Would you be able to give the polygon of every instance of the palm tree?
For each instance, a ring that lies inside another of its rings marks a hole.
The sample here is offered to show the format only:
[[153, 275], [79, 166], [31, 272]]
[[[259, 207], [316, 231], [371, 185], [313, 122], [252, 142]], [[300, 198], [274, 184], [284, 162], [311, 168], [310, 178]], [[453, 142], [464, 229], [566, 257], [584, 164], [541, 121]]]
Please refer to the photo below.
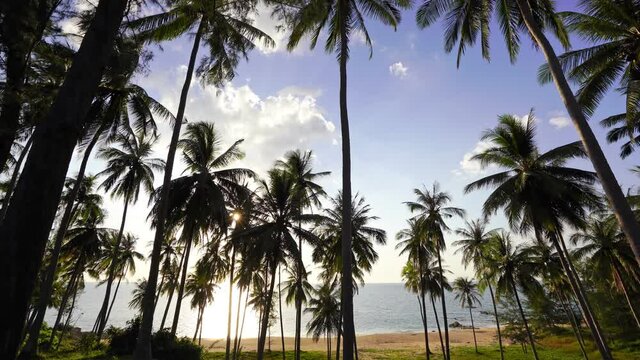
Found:
[[[182, 230], [180, 239], [184, 246], [184, 253], [174, 315], [171, 330], [172, 334], [176, 334], [189, 263], [190, 252], [193, 244], [198, 244], [200, 240], [207, 232], [215, 229], [224, 233], [229, 223], [229, 214], [227, 208], [228, 194], [240, 185], [244, 178], [253, 176], [253, 172], [247, 169], [237, 168], [227, 168], [230, 164], [244, 156], [238, 145], [244, 140], [238, 140], [225, 150], [222, 146], [221, 139], [213, 124], [204, 122], [188, 124], [185, 135], [178, 144], [182, 150], [183, 158], [188, 174], [172, 180], [169, 184], [167, 223], [173, 227], [181, 226]], [[164, 186], [155, 190], [152, 199], [156, 201], [150, 213], [157, 228], [163, 204], [161, 200], [164, 190]]]
[[584, 231], [573, 234], [571, 238], [572, 243], [582, 245], [573, 252], [579, 258], [587, 258], [589, 268], [600, 277], [605, 277], [624, 295], [631, 313], [639, 328], [640, 321], [630, 297], [628, 279], [632, 280], [637, 284], [640, 280], [640, 273], [628, 245], [615, 222], [611, 219], [592, 217], [588, 222]]
[[454, 280], [453, 285], [453, 290], [455, 294], [455, 299], [459, 300], [462, 308], [468, 308], [471, 321], [472, 332], [473, 331], [475, 351], [478, 353], [477, 343], [472, 312], [472, 308], [481, 304], [480, 299], [481, 294], [478, 290], [478, 285], [474, 281], [467, 278], [459, 277]]
[[[443, 273], [441, 256], [446, 247], [443, 232], [450, 230], [444, 220], [457, 216], [464, 217], [465, 211], [460, 208], [447, 206], [451, 201], [451, 197], [448, 193], [440, 191], [440, 187], [437, 182], [433, 184], [431, 191], [425, 187], [422, 189], [414, 189], [414, 193], [417, 197], [416, 201], [410, 202], [405, 202], [412, 213], [416, 212], [419, 214], [414, 218], [419, 221], [420, 225], [425, 233], [426, 241], [430, 243], [432, 248], [437, 256], [439, 267], [440, 275], [444, 277]], [[446, 359], [450, 359], [450, 353], [448, 323], [446, 308], [445, 293], [443, 290], [441, 299], [445, 336]]]
[[165, 171], [162, 188], [166, 190], [159, 197], [159, 205], [148, 283], [150, 287], [144, 301], [144, 311], [135, 353], [135, 359], [151, 359], [150, 346], [150, 339], [153, 320], [154, 300], [160, 260], [160, 247], [162, 243], [166, 226], [165, 221], [169, 209], [168, 200], [172, 172], [190, 87], [201, 42], [209, 49], [209, 55], [204, 58], [197, 71], [203, 82], [218, 85], [231, 80], [235, 74], [235, 69], [242, 57], [247, 59], [247, 53], [254, 48], [254, 41], [261, 41], [269, 47], [274, 42], [263, 32], [252, 26], [250, 17], [253, 13], [255, 1], [234, 2], [225, 0], [214, 2], [202, 0], [180, 0], [173, 3], [171, 8], [163, 12], [130, 22], [128, 26], [140, 32], [140, 37], [157, 42], [175, 39], [191, 30], [196, 29], [177, 112], [167, 156]]
[[515, 298], [533, 353], [535, 359], [537, 360], [538, 356], [534, 339], [528, 324], [520, 299], [519, 291], [521, 290], [525, 293], [539, 291], [540, 285], [534, 277], [534, 270], [537, 264], [530, 258], [529, 253], [521, 246], [514, 246], [509, 233], [502, 231], [493, 235], [491, 241], [487, 260], [491, 267], [491, 276], [496, 283], [496, 288], [498, 297], [511, 296]]
[[[195, 341], [197, 337], [199, 346], [201, 343], [201, 334], [203, 315], [205, 307], [213, 301], [215, 289], [217, 286], [211, 277], [210, 269], [207, 266], [206, 262], [200, 262], [195, 266], [195, 271], [191, 274], [189, 276], [186, 283], [186, 294], [191, 296], [191, 308], [198, 308], [195, 332], [192, 341]], [[200, 331], [200, 337], [197, 336]]]
[[[548, 0], [474, 1], [454, 1], [424, 0], [417, 13], [417, 24], [423, 28], [433, 24], [441, 17], [446, 17], [447, 29], [445, 33], [445, 51], [452, 51], [457, 43], [458, 61], [468, 45], [473, 45], [480, 35], [482, 54], [485, 59], [489, 59], [489, 41], [491, 17], [495, 8], [511, 61], [514, 62], [518, 54], [520, 45], [520, 32], [526, 30], [536, 46], [542, 50], [549, 67], [549, 71], [571, 119], [578, 133], [586, 153], [591, 161], [621, 227], [631, 245], [637, 260], [640, 264], [640, 226], [636, 220], [627, 201], [587, 120], [582, 107], [576, 98], [564, 75], [562, 65], [543, 30], [551, 30], [565, 48], [569, 47], [569, 39], [560, 17], [555, 12], [553, 1]], [[601, 354], [607, 359], [611, 358], [609, 350], [600, 345]], [[620, 17], [627, 13], [619, 6]], [[593, 4], [612, 4], [609, 0]], [[595, 31], [599, 30], [585, 23], [584, 27], [590, 27]]]
[[[292, 29], [287, 46], [289, 50], [294, 49], [304, 37], [311, 36], [311, 48], [315, 48], [321, 32], [326, 28], [327, 34], [325, 45], [325, 50], [330, 53], [335, 52], [339, 61], [340, 84], [339, 96], [340, 102], [340, 114], [342, 145], [342, 191], [347, 202], [352, 198], [351, 179], [351, 159], [350, 136], [347, 103], [347, 63], [349, 55], [349, 41], [354, 31], [361, 31], [364, 35], [366, 44], [371, 49], [372, 43], [364, 21], [364, 14], [391, 26], [395, 29], [400, 20], [400, 13], [397, 7], [406, 8], [410, 7], [410, 1], [404, 0], [367, 0], [360, 2], [353, 0], [311, 0], [303, 2], [302, 7], [296, 8], [291, 20]], [[353, 290], [350, 283], [352, 266], [350, 257], [351, 249], [350, 243], [352, 230], [350, 226], [351, 215], [349, 206], [343, 206], [343, 239], [342, 258], [344, 262], [342, 280], [343, 288], [342, 309], [345, 333], [344, 360], [352, 360], [354, 344], [353, 303]]]
[[[276, 167], [280, 168], [295, 177], [301, 198], [299, 208], [300, 214], [305, 208], [317, 207], [321, 207], [320, 198], [327, 196], [322, 187], [316, 183], [317, 179], [330, 175], [329, 171], [314, 173], [312, 166], [313, 154], [310, 150], [303, 152], [299, 150], [286, 152], [284, 160], [280, 160], [276, 162]], [[295, 323], [295, 344], [294, 348], [295, 360], [300, 360], [300, 349], [302, 306], [306, 301], [306, 298], [302, 284], [306, 277], [306, 271], [302, 259], [302, 239], [299, 239], [299, 253], [300, 257], [295, 268], [298, 273], [297, 277], [297, 291], [294, 299], [296, 312]]]
[[331, 347], [333, 334], [337, 333], [340, 326], [340, 291], [337, 280], [326, 282], [316, 288], [312, 288], [312, 295], [309, 300], [309, 306], [306, 307], [305, 312], [311, 314], [312, 318], [307, 325], [308, 333], [312, 335], [313, 340], [317, 342], [321, 336], [325, 336], [327, 347], [327, 360], [331, 360], [331, 355], [332, 351]]
[[131, 299], [128, 304], [129, 308], [135, 309], [138, 315], [142, 314], [143, 309], [142, 309], [144, 293], [145, 293], [147, 286], [147, 279], [141, 279], [136, 282], [136, 285], [132, 293]]
[[424, 274], [425, 287], [429, 295], [438, 331], [441, 348], [444, 354], [446, 348], [443, 340], [442, 331], [435, 303], [435, 299], [441, 299], [444, 292], [451, 292], [452, 288], [445, 274], [449, 272], [446, 268], [446, 266], [442, 266], [442, 270], [437, 258], [433, 258], [433, 254], [430, 254], [426, 262], [423, 270]]
[[[154, 171], [159, 171], [163, 169], [164, 163], [161, 159], [151, 158], [153, 141], [145, 140], [142, 135], [136, 137], [128, 134], [117, 137], [119, 147], [110, 147], [100, 150], [99, 157], [107, 161], [106, 169], [97, 175], [106, 177], [101, 186], [106, 191], [112, 191], [112, 198], [123, 198], [124, 204], [120, 227], [114, 244], [115, 248], [119, 248], [124, 231], [127, 214], [128, 206], [137, 202], [141, 187], [148, 193], [153, 192]], [[117, 263], [112, 263], [107, 272], [107, 280], [104, 300], [98, 316], [98, 325], [95, 331], [99, 342], [106, 324], [111, 288], [117, 274]]]
[[459, 228], [454, 232], [463, 238], [454, 242], [453, 245], [458, 248], [455, 253], [462, 253], [462, 261], [466, 269], [470, 264], [474, 267], [476, 274], [480, 280], [478, 286], [481, 291], [484, 286], [488, 287], [489, 289], [495, 316], [501, 359], [504, 360], [504, 353], [498, 313], [492, 283], [489, 277], [489, 267], [485, 259], [487, 255], [488, 247], [491, 237], [498, 229], [486, 230], [487, 224], [487, 219], [477, 219], [470, 222], [466, 220], [464, 228]]
[[299, 226], [300, 222], [309, 222], [310, 217], [304, 214], [300, 214], [298, 210], [299, 189], [296, 185], [296, 179], [289, 174], [279, 169], [273, 169], [268, 172], [268, 181], [260, 181], [260, 196], [255, 206], [254, 213], [256, 221], [250, 228], [235, 235], [242, 238], [248, 248], [245, 254], [244, 265], [248, 266], [244, 271], [256, 272], [265, 271], [264, 298], [258, 344], [257, 356], [258, 360], [263, 358], [266, 337], [271, 311], [277, 269], [281, 264], [285, 264], [288, 259], [297, 261], [299, 252], [295, 237], [301, 238], [313, 245], [318, 244], [318, 239], [313, 233]]
[[[408, 261], [404, 268], [402, 273], [405, 280], [405, 286], [415, 291], [418, 295], [418, 299], [424, 334], [426, 359], [430, 359], [430, 354], [427, 319], [426, 312], [426, 303], [425, 299], [427, 291], [427, 285], [425, 277], [425, 269], [433, 253], [432, 243], [427, 242], [427, 238], [424, 227], [419, 219], [411, 219], [407, 222], [409, 227], [400, 231], [395, 238], [400, 242], [396, 245], [396, 249], [400, 249], [400, 255], [408, 253]], [[443, 347], [446, 356], [446, 351]]]
[[[640, 91], [637, 85], [640, 80], [640, 65], [637, 54], [640, 49], [635, 32], [640, 24], [637, 14], [640, 10], [640, 4], [630, 1], [587, 0], [580, 3], [583, 12], [566, 11], [558, 14], [565, 22], [568, 29], [576, 33], [585, 40], [596, 44], [584, 48], [569, 51], [559, 56], [558, 60], [567, 77], [580, 85], [576, 94], [578, 102], [586, 114], [592, 115], [604, 95], [615, 83], [619, 83], [619, 87], [626, 95], [626, 108], [624, 113], [615, 115], [601, 122], [608, 127], [618, 123], [622, 126], [609, 132], [607, 141], [612, 142], [625, 137], [631, 140], [621, 147], [621, 157], [627, 157], [634, 149], [638, 123], [638, 111]], [[543, 66], [539, 71], [539, 79], [543, 84], [553, 81], [548, 66]]]
[[581, 228], [585, 226], [586, 208], [599, 208], [600, 201], [592, 186], [597, 179], [594, 173], [565, 166], [570, 159], [585, 157], [585, 152], [578, 141], [540, 153], [535, 142], [535, 120], [531, 112], [524, 123], [511, 115], [500, 115], [498, 127], [485, 131], [482, 139], [490, 143], [490, 148], [472, 158], [480, 162], [483, 167], [493, 164], [505, 170], [478, 180], [465, 187], [465, 192], [486, 188], [495, 188], [483, 205], [483, 211], [486, 216], [492, 215], [502, 208], [512, 228], [522, 233], [533, 230], [537, 243], [544, 243], [545, 235], [553, 245], [560, 257], [564, 269], [598, 346], [602, 356], [609, 358], [610, 352], [577, 275], [565, 250], [562, 238], [563, 222], [574, 228]]

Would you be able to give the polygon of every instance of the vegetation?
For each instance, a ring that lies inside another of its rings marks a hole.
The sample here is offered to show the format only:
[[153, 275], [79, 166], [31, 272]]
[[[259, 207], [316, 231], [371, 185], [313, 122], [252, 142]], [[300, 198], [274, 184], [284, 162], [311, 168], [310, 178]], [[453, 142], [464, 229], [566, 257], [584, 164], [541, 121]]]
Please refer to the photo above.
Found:
[[[581, 140], [541, 150], [533, 111], [523, 118], [510, 114], [499, 115], [497, 124], [480, 135], [485, 146], [469, 159], [479, 163], [483, 176], [466, 185], [464, 193], [488, 190], [479, 219], [468, 219], [466, 210], [452, 205], [454, 198], [437, 183], [413, 189], [414, 200], [404, 202], [411, 214], [404, 229], [396, 233], [397, 251], [407, 259], [401, 274], [407, 290], [416, 296], [424, 334], [424, 354], [398, 350], [357, 349], [353, 298], [380, 257], [375, 247], [386, 245], [387, 231], [378, 227], [374, 209], [351, 185], [352, 156], [347, 95], [347, 66], [352, 42], [358, 36], [371, 52], [374, 42], [364, 22], [370, 18], [396, 29], [403, 13], [414, 5], [409, 0], [216, 0], [163, 0], [157, 1], [101, 0], [83, 11], [59, 0], [10, 0], [0, 6], [0, 285], [6, 301], [0, 319], [0, 359], [132, 357], [136, 359], [233, 359], [278, 357], [300, 359], [417, 358], [435, 359], [530, 358], [639, 358], [640, 325], [640, 195], [631, 189], [625, 197], [587, 120], [612, 88], [622, 91], [625, 108], [601, 121], [611, 142], [623, 141], [620, 157], [630, 157], [640, 140], [640, 44], [638, 37], [640, 6], [637, 1], [583, 0], [576, 11], [557, 13], [551, 0], [420, 1], [414, 16], [422, 29], [444, 21], [445, 52], [457, 52], [457, 63], [478, 38], [483, 58], [489, 60], [490, 25], [495, 15], [510, 60], [515, 63], [524, 35], [544, 54], [546, 64], [539, 69], [540, 83], [554, 82]], [[185, 115], [194, 76], [205, 86], [219, 89], [232, 80], [255, 47], [277, 45], [255, 18], [265, 11], [287, 35], [286, 48], [291, 51], [308, 39], [312, 50], [321, 39], [325, 50], [338, 58], [341, 165], [341, 185], [329, 195], [321, 182], [331, 173], [317, 170], [312, 150], [291, 149], [264, 171], [246, 168], [242, 139], [229, 139], [210, 119], [188, 121]], [[137, 83], [166, 42], [186, 37], [192, 42], [175, 116]], [[208, 353], [201, 347], [205, 310], [216, 298], [216, 289], [228, 281], [229, 291], [226, 325], [225, 353]], [[92, 327], [79, 334], [71, 329], [79, 298], [89, 278], [105, 286]], [[452, 295], [469, 314], [475, 347], [451, 347], [447, 298]], [[499, 346], [478, 345], [473, 311], [488, 288]], [[137, 315], [123, 330], [108, 325], [123, 280], [135, 275], [138, 280], [128, 303]], [[142, 255], [138, 230], [145, 222], [128, 211], [141, 200], [148, 200], [148, 224], [154, 231], [150, 253]], [[245, 316], [250, 307], [257, 315], [258, 339], [255, 353], [241, 351]], [[448, 280], [446, 248], [453, 247], [473, 276]], [[282, 301], [295, 306], [294, 349], [285, 348]], [[194, 334], [178, 334], [182, 314], [187, 303], [197, 314]], [[305, 352], [301, 339], [304, 330], [316, 341], [325, 338], [326, 352]], [[115, 204], [120, 226], [111, 229], [104, 197], [108, 192]], [[71, 22], [77, 23], [82, 36], [77, 48], [63, 28]], [[279, 323], [282, 351], [271, 352], [271, 328]], [[432, 319], [437, 327], [440, 353], [434, 353], [428, 335]], [[586, 42], [585, 49], [570, 50], [569, 33], [575, 33]], [[566, 52], [558, 57], [546, 36], [552, 34]], [[504, 229], [490, 229], [500, 212], [508, 223]], [[82, 155], [77, 171], [69, 172], [74, 152]], [[43, 322], [47, 310], [56, 314], [51, 327]], [[464, 227], [451, 231], [452, 220], [465, 220]], [[584, 158], [590, 160], [593, 169], [577, 167]], [[304, 249], [310, 248], [311, 262], [305, 264]], [[579, 86], [575, 95], [569, 86], [568, 79]], [[145, 278], [135, 273], [144, 262]], [[173, 174], [178, 164], [185, 166], [181, 174]], [[304, 329], [303, 313], [312, 317]], [[164, 124], [172, 134], [160, 134]], [[160, 328], [152, 331], [160, 315]]]

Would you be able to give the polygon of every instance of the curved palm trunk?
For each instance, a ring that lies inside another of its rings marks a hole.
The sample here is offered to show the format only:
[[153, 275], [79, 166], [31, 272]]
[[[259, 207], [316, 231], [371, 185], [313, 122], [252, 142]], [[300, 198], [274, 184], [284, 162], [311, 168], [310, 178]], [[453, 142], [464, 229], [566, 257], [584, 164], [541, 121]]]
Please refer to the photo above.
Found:
[[[533, 38], [542, 50], [548, 64], [556, 86], [583, 144], [586, 151], [601, 182], [602, 186], [617, 219], [631, 246], [637, 261], [640, 263], [640, 228], [622, 191], [593, 132], [588, 123], [565, 77], [558, 59], [550, 43], [535, 21], [527, 0], [516, 0], [523, 16], [524, 22]], [[601, 354], [608, 359], [612, 356], [608, 351]]]
[[[96, 333], [97, 341], [99, 343], [106, 325], [107, 316], [109, 301], [111, 297], [111, 290], [116, 274], [116, 267], [118, 266], [117, 262], [113, 260], [110, 264], [109, 271], [103, 303], [98, 317], [99, 319], [98, 325]], [[118, 251], [123, 236], [126, 220], [130, 197], [128, 193], [125, 198], [120, 228], [116, 240], [115, 249]]]
[[471, 325], [473, 334], [475, 350], [476, 353], [478, 353], [477, 341], [475, 329], [473, 316], [472, 313], [472, 308], [473, 307], [469, 306], [469, 312], [471, 321]]
[[501, 360], [504, 360], [504, 351], [502, 343], [502, 339], [501, 334], [499, 318], [494, 294], [493, 289], [490, 283], [487, 278], [487, 282], [492, 302], [496, 323], [498, 338], [500, 350]]
[[576, 273], [563, 240], [562, 235], [558, 230], [549, 237], [554, 246], [571, 286], [573, 292], [579, 304], [586, 322], [590, 329], [594, 340], [600, 352], [603, 359], [608, 360], [613, 359], [597, 319], [594, 314], [582, 285]]
[[[175, 290], [175, 284], [172, 284], [167, 302], [163, 316], [160, 327], [160, 330], [164, 329], [164, 325], [169, 311], [172, 300]], [[181, 269], [183, 264], [185, 255], [184, 250], [181, 255], [179, 264], [178, 269]]]
[[620, 283], [628, 306], [637, 326], [640, 328], [640, 321], [629, 296], [627, 287], [621, 275], [621, 273], [618, 267], [614, 261], [613, 265], [614, 269], [614, 273], [617, 278], [618, 282]]
[[227, 330], [227, 334], [225, 352], [225, 360], [229, 360], [230, 353], [231, 337], [232, 310], [232, 304], [233, 296], [232, 298], [234, 280], [235, 260], [235, 255], [236, 251], [235, 247], [233, 247], [231, 260], [230, 267], [229, 288], [228, 307]]
[[192, 231], [188, 231], [185, 248], [185, 256], [182, 269], [181, 270], [181, 278], [179, 283], [177, 296], [176, 299], [176, 306], [174, 312], [174, 316], [171, 329], [171, 333], [174, 337], [176, 335], [179, 318], [181, 307], [182, 300], [184, 296], [184, 290], [186, 281], [188, 266], [188, 262], [190, 254], [192, 243]]
[[570, 322], [573, 331], [581, 350], [581, 352], [585, 360], [588, 360], [588, 356], [584, 347], [584, 340], [580, 331], [578, 323], [576, 321], [573, 311], [569, 307], [566, 302], [563, 295], [558, 291], [557, 296]]
[[118, 279], [116, 287], [109, 307], [106, 316], [105, 323], [109, 318], [118, 293], [119, 289], [122, 279], [125, 275], [127, 273], [126, 268], [126, 266], [122, 274], [120, 275]]
[[239, 355], [241, 347], [242, 338], [246, 315], [248, 304], [249, 291], [246, 292], [245, 300], [245, 304], [243, 312], [242, 319], [240, 326], [240, 331], [237, 343], [237, 346], [234, 351], [234, 359], [239, 359]]
[[347, 102], [347, 72], [348, 44], [347, 27], [345, 15], [348, 11], [346, 0], [339, 0], [338, 4], [340, 34], [340, 50], [339, 59], [340, 87], [339, 94], [342, 143], [342, 189], [343, 193], [342, 216], [342, 242], [341, 246], [342, 260], [342, 274], [343, 302], [341, 306], [344, 326], [343, 341], [343, 360], [354, 360], [354, 336], [355, 332], [353, 314], [352, 254], [352, 227], [351, 220], [352, 216], [351, 201], [352, 197], [351, 182], [351, 162], [350, 137]]
[[57, 315], [56, 320], [52, 329], [49, 341], [49, 346], [52, 345], [61, 320], [67, 305], [68, 300], [74, 290], [77, 286], [78, 279], [82, 274], [82, 257], [76, 261], [74, 269], [60, 304], [59, 310]]
[[426, 308], [425, 295], [424, 286], [421, 286], [421, 292], [420, 297], [422, 313], [422, 320], [424, 332], [425, 352], [426, 359], [429, 360], [430, 358], [431, 351], [430, 350], [429, 343], [428, 328], [427, 323]]
[[237, 346], [238, 339], [238, 335], [240, 319], [240, 311], [242, 299], [243, 292], [243, 288], [241, 286], [239, 289], [238, 300], [238, 302], [236, 310], [235, 333], [234, 337], [233, 350], [233, 354], [232, 358], [235, 360], [235, 354]]
[[157, 304], [160, 298], [163, 287], [163, 285], [165, 281], [165, 273], [163, 273], [160, 279], [160, 281], [157, 287], [157, 289], [154, 300], [154, 310], [157, 306]]
[[434, 298], [432, 296], [431, 299], [431, 303], [433, 308], [434, 314], [434, 318], [435, 318], [438, 331], [441, 348], [443, 352], [443, 357], [445, 356], [444, 354], [445, 348], [441, 329], [440, 324], [437, 313], [437, 311]]
[[260, 337], [258, 342], [257, 357], [258, 360], [262, 360], [264, 357], [264, 352], [267, 332], [268, 330], [269, 314], [271, 309], [272, 299], [274, 289], [275, 285], [276, 265], [273, 263], [271, 273], [271, 279], [267, 295], [267, 299], [261, 320], [262, 324], [261, 323]]
[[[21, 358], [28, 359], [32, 357], [37, 353], [38, 339], [50, 298], [51, 297], [61, 249], [68, 227], [76, 212], [78, 204], [74, 204], [79, 193], [89, 159], [93, 150], [106, 126], [103, 123], [96, 132], [85, 150], [74, 185], [70, 193], [57, 231], [55, 237], [54, 244], [46, 270], [44, 278], [40, 284], [39, 297], [36, 310], [37, 314], [33, 324], [30, 329], [27, 341], [21, 352]], [[33, 139], [33, 135], [29, 140]]]
[[153, 324], [154, 308], [154, 297], [156, 289], [161, 255], [161, 247], [164, 236], [165, 228], [165, 220], [168, 209], [168, 202], [169, 189], [178, 141], [184, 116], [189, 89], [193, 75], [199, 46], [203, 31], [204, 19], [201, 19], [200, 23], [196, 32], [185, 79], [181, 92], [180, 100], [167, 156], [162, 188], [160, 196], [159, 212], [157, 221], [151, 258], [149, 274], [147, 282], [147, 288], [144, 294], [142, 304], [142, 319], [134, 355], [134, 359], [139, 360], [151, 360], [151, 348], [150, 343]]
[[283, 317], [282, 304], [281, 282], [281, 269], [279, 265], [278, 270], [278, 294], [279, 310], [279, 314], [280, 332], [281, 336], [282, 354], [283, 360], [286, 360], [284, 335], [283, 320], [282, 315]]
[[128, 3], [126, 0], [100, 0], [94, 16], [61, 86], [45, 120], [36, 126], [33, 143], [12, 197], [12, 201], [0, 226], [0, 238], [5, 246], [0, 254], [0, 287], [6, 291], [5, 307], [13, 310], [3, 312], [0, 316], [0, 358], [13, 359], [17, 354], [31, 296], [37, 280], [43, 254], [59, 201], [72, 153], [83, 128], [85, 117], [102, 76], [105, 65], [113, 49], [113, 44]]
[[[443, 289], [441, 293], [441, 298], [443, 317], [443, 324], [445, 335], [446, 359], [450, 359], [450, 345], [448, 324], [448, 320], [446, 308], [445, 290]], [[444, 284], [444, 278], [440, 252], [438, 249], [438, 262], [440, 281], [441, 284]]]
[[514, 294], [519, 310], [521, 316], [525, 327], [533, 353], [535, 359], [538, 360], [539, 358], [536, 349], [535, 343], [526, 318], [521, 303], [518, 293], [517, 288], [513, 279], [510, 280]]
[[[25, 158], [28, 153], [31, 146], [33, 140], [33, 136], [30, 136], [22, 151], [21, 152], [14, 169], [6, 191], [4, 195], [2, 206], [0, 213], [0, 222], [4, 218], [8, 208], [9, 202], [19, 176], [20, 172], [21, 166]], [[0, 164], [0, 169], [2, 166]]]
[[71, 304], [71, 305], [69, 309], [69, 313], [66, 320], [64, 325], [60, 332], [59, 339], [58, 337], [58, 342], [55, 347], [56, 352], [62, 342], [63, 338], [66, 333], [66, 331], [69, 327], [76, 301], [78, 292], [77, 285], [74, 291]]

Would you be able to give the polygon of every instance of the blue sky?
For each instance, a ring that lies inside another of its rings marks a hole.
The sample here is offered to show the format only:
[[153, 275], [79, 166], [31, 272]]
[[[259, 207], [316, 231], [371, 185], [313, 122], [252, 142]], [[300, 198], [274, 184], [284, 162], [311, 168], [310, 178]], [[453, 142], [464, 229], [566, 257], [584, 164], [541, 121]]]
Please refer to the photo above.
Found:
[[[544, 58], [524, 36], [517, 64], [510, 64], [497, 24], [492, 24], [491, 50], [492, 58], [490, 63], [483, 60], [477, 47], [467, 49], [460, 68], [456, 69], [455, 54], [444, 53], [441, 23], [424, 31], [415, 27], [414, 10], [403, 12], [403, 21], [396, 31], [369, 20], [368, 28], [374, 43], [374, 55], [370, 60], [368, 50], [357, 37], [353, 40], [349, 65], [349, 112], [351, 125], [353, 188], [365, 197], [380, 218], [375, 224], [388, 232], [388, 245], [377, 248], [381, 258], [366, 281], [373, 282], [398, 282], [403, 261], [394, 249], [396, 232], [404, 226], [409, 213], [402, 202], [413, 199], [412, 189], [436, 181], [454, 197], [453, 205], [467, 209], [469, 219], [478, 217], [486, 192], [464, 195], [462, 190], [465, 185], [483, 175], [476, 164], [463, 160], [476, 150], [482, 131], [496, 124], [498, 115], [508, 113], [523, 116], [534, 107], [538, 125], [538, 140], [542, 150], [577, 140], [577, 134], [570, 122], [554, 86], [537, 84], [536, 73]], [[186, 114], [189, 121], [214, 121], [228, 142], [245, 137], [246, 160], [236, 164], [263, 171], [288, 150], [296, 148], [312, 149], [316, 156], [317, 170], [332, 170], [332, 176], [322, 181], [329, 193], [334, 194], [340, 187], [340, 147], [338, 95], [338, 64], [334, 55], [325, 53], [322, 48], [311, 51], [304, 47], [291, 54], [283, 50], [286, 34], [274, 33], [267, 11], [263, 10], [255, 23], [273, 36], [279, 45], [273, 50], [257, 49], [251, 53], [249, 62], [239, 65], [237, 79], [220, 89], [204, 88], [196, 81], [192, 85]], [[137, 81], [175, 112], [191, 44], [188, 36], [164, 45], [162, 51], [157, 51], [148, 75]], [[620, 182], [625, 187], [637, 184], [637, 178], [627, 170], [638, 163], [636, 154], [623, 161], [618, 156], [618, 145], [606, 145], [605, 132], [596, 122], [604, 117], [624, 110], [623, 97], [612, 91], [601, 104], [591, 123]], [[146, 202], [142, 201], [132, 209], [126, 230], [139, 234], [141, 247], [145, 252], [152, 235], [146, 222]], [[455, 275], [467, 274], [450, 247], [445, 256], [446, 263]], [[117, 201], [109, 201], [109, 225], [117, 226], [121, 206]], [[168, 135], [164, 135], [159, 141], [158, 156], [165, 157]], [[492, 219], [492, 227], [505, 226], [504, 220], [500, 214]], [[574, 1], [561, 1], [558, 7], [562, 10], [569, 9]], [[462, 225], [462, 218], [450, 221], [452, 229]], [[95, 162], [90, 170], [97, 173], [103, 164]], [[145, 277], [148, 269], [141, 267], [136, 277]], [[589, 162], [582, 161], [575, 164], [590, 170]], [[456, 239], [452, 233], [445, 236], [449, 244]], [[574, 48], [585, 44], [572, 37]], [[167, 134], [168, 124], [160, 128]], [[174, 176], [183, 169], [179, 164]]]

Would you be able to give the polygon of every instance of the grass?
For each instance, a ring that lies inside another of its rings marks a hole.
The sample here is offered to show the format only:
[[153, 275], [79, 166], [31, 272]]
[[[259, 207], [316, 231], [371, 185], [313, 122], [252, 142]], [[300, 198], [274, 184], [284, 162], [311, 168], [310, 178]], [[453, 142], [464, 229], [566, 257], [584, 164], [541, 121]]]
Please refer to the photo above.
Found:
[[[557, 359], [570, 360], [581, 360], [582, 356], [578, 345], [572, 337], [563, 335], [548, 336], [541, 340], [538, 346], [538, 352], [540, 359], [553, 360]], [[407, 360], [412, 359], [421, 360], [425, 358], [424, 352], [405, 350], [383, 350], [361, 349], [359, 353], [359, 360]], [[452, 347], [452, 359], [459, 360], [488, 360], [500, 359], [498, 346], [480, 346], [477, 354], [473, 347], [462, 346], [460, 347]], [[615, 342], [611, 344], [615, 360], [631, 360], [640, 359], [640, 339], [635, 341]], [[111, 359], [102, 351], [96, 350], [85, 354], [75, 351], [63, 351], [55, 353], [42, 354], [43, 359], [50, 360], [68, 360]], [[531, 351], [524, 353], [519, 345], [505, 346], [505, 358], [509, 360], [528, 360], [533, 359]], [[327, 360], [325, 352], [315, 351], [301, 353], [301, 360]], [[202, 360], [224, 360], [224, 352], [205, 352]], [[282, 353], [276, 351], [265, 354], [265, 360], [282, 360]], [[588, 346], [588, 355], [590, 359], [596, 359], [600, 357], [595, 346]], [[242, 354], [241, 360], [252, 360], [256, 359], [255, 351]], [[442, 355], [437, 353], [430, 357], [434, 360], [442, 360]], [[285, 353], [287, 359], [294, 359], [292, 350]], [[124, 360], [130, 357], [120, 358]]]

